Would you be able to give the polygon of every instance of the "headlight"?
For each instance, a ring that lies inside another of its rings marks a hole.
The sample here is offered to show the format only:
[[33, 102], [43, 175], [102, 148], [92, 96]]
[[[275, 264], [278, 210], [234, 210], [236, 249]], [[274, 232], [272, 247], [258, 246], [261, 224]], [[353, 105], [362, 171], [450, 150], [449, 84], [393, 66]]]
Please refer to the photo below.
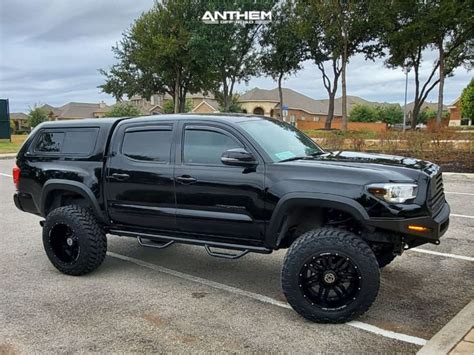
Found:
[[378, 198], [379, 198], [391, 203], [403, 203], [407, 201], [416, 197], [417, 191], [418, 186], [414, 184], [396, 183], [382, 183], [378, 184], [372, 184], [367, 186], [367, 191]]

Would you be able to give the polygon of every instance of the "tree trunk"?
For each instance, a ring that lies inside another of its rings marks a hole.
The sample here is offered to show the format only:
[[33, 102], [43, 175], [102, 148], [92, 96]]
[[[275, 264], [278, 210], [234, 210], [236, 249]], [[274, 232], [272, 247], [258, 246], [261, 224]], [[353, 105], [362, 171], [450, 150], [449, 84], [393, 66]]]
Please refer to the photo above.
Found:
[[280, 73], [278, 80], [279, 102], [280, 108], [280, 120], [283, 120], [283, 97], [282, 86], [281, 84], [284, 73]]
[[420, 99], [416, 97], [414, 103], [412, 114], [411, 126], [412, 130], [416, 130], [417, 120], [420, 113], [421, 103], [419, 100]]
[[228, 89], [227, 79], [225, 76], [223, 79], [223, 106], [224, 112], [228, 112], [229, 110], [230, 104], [229, 100]]
[[443, 110], [443, 98], [444, 82], [445, 78], [444, 71], [444, 52], [443, 43], [442, 39], [439, 45], [439, 84], [438, 103], [438, 107], [436, 121], [438, 128], [441, 127], [442, 118]]
[[346, 79], [346, 75], [347, 47], [345, 43], [344, 47], [344, 51], [342, 59], [342, 70], [341, 74], [342, 78], [341, 77], [342, 91], [342, 121], [341, 128], [342, 132], [347, 130], [347, 96]]
[[179, 69], [176, 73], [175, 83], [174, 92], [174, 113], [179, 113], [180, 109], [180, 88], [181, 90], [180, 83], [180, 74]]
[[335, 94], [335, 90], [334, 93], [330, 93], [329, 97], [329, 101], [328, 112], [327, 117], [325, 123], [325, 129], [331, 129], [331, 126], [334, 115]]

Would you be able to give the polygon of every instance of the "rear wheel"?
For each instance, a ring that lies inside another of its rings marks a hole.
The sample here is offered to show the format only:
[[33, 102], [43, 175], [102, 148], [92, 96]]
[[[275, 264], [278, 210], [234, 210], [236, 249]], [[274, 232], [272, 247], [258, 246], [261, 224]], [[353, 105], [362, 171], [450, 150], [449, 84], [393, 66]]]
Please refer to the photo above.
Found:
[[89, 209], [83, 207], [71, 205], [58, 208], [49, 213], [46, 219], [43, 229], [43, 244], [47, 255], [52, 264], [60, 271], [66, 274], [78, 276], [86, 274], [96, 269], [103, 261], [106, 255], [107, 243], [105, 234], [95, 217]]
[[379, 287], [379, 270], [376, 258], [369, 246], [357, 236], [347, 231], [330, 228], [322, 228], [307, 232], [298, 238], [289, 249], [285, 258], [282, 273], [282, 285], [283, 291], [289, 303], [299, 314], [308, 319], [316, 322], [331, 323], [337, 323], [349, 321], [361, 315], [371, 306], [377, 295]]

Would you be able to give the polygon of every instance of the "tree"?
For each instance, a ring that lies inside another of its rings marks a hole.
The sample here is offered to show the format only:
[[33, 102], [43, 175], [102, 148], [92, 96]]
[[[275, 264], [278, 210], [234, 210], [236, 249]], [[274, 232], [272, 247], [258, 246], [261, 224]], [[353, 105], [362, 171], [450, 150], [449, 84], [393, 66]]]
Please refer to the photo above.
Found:
[[[163, 113], [169, 114], [174, 113], [174, 109], [175, 105], [174, 101], [170, 100], [168, 100], [164, 102], [163, 107]], [[192, 111], [193, 107], [193, 105], [192, 100], [187, 99], [185, 102], [185, 106], [183, 111], [181, 112], [188, 112]]]
[[[220, 93], [222, 98], [224, 112], [228, 112], [234, 93], [235, 83], [248, 82], [250, 78], [258, 73], [259, 65], [255, 46], [262, 24], [252, 23], [228, 22], [226, 23], [213, 24], [199, 27], [198, 35], [206, 44], [206, 56], [210, 71], [209, 78], [213, 83], [213, 91], [216, 96]], [[267, 11], [273, 7], [275, 0], [263, 0], [259, 1], [237, 0], [224, 1], [218, 0], [213, 0], [209, 1], [205, 1], [205, 7], [207, 11], [244, 11], [248, 10], [257, 11], [263, 10]]]
[[37, 104], [32, 108], [30, 107], [28, 115], [28, 123], [31, 128], [33, 128], [42, 123], [48, 120], [48, 114], [46, 110], [41, 107], [40, 108]]
[[304, 54], [304, 48], [303, 43], [298, 35], [297, 22], [292, 1], [281, 3], [275, 11], [272, 20], [264, 29], [260, 43], [263, 48], [261, 55], [261, 61], [262, 71], [277, 81], [278, 85], [280, 114], [282, 112], [284, 101], [282, 87], [282, 81], [284, 77], [292, 74], [301, 68], [301, 64]]
[[183, 112], [185, 108], [185, 100], [186, 94], [209, 90], [212, 86], [212, 78], [210, 71], [208, 44], [205, 37], [199, 35], [199, 29], [204, 25], [197, 14], [204, 12], [204, 2], [197, 0], [164, 0], [156, 3], [150, 11], [144, 13], [135, 21], [130, 30], [125, 32], [119, 45], [112, 48], [118, 61], [109, 71], [99, 70], [105, 77], [105, 83], [99, 87], [105, 92], [111, 94], [119, 100], [125, 95], [130, 96], [138, 94], [148, 99], [155, 93], [167, 93], [171, 95], [175, 104], [174, 112]]
[[474, 120], [474, 79], [472, 79], [466, 88], [463, 89], [460, 100], [461, 104], [461, 114], [462, 118], [468, 118], [472, 120]]
[[352, 109], [350, 113], [350, 121], [355, 122], [374, 122], [378, 121], [378, 113], [374, 107], [368, 105], [358, 104], [352, 108]]
[[113, 106], [105, 113], [105, 117], [134, 117], [142, 115], [142, 113], [138, 107], [132, 104], [128, 103], [118, 103]]
[[[381, 46], [375, 40], [379, 32], [381, 15], [384, 8], [383, 2], [375, 0], [371, 1], [336, 0], [327, 1], [313, 0], [300, 0], [297, 12], [301, 22], [301, 34], [307, 47], [308, 58], [313, 60], [323, 75], [323, 83], [329, 95], [329, 103], [328, 116], [325, 127], [330, 128], [333, 117], [334, 107], [334, 101], [338, 86], [338, 78], [342, 77], [342, 129], [347, 130], [347, 110], [346, 67], [350, 57], [358, 53], [364, 53], [367, 59], [372, 59], [381, 54]], [[325, 62], [331, 62], [332, 72], [329, 75], [325, 67]]]
[[436, 1], [432, 7], [430, 13], [430, 18], [426, 19], [433, 25], [433, 45], [438, 50], [439, 76], [438, 105], [436, 120], [439, 125], [443, 116], [443, 95], [445, 76], [453, 76], [453, 70], [462, 64], [468, 65], [472, 64], [473, 59], [474, 31], [472, 24], [474, 5], [469, 1]]
[[403, 112], [400, 106], [401, 105], [384, 105], [382, 106], [378, 106], [375, 108], [377, 116], [377, 121], [383, 122], [392, 125], [403, 122]]
[[[421, 109], [429, 93], [440, 83], [439, 94], [439, 116], [442, 112], [443, 90], [444, 78], [452, 74], [454, 69], [463, 63], [469, 62], [472, 55], [472, 48], [469, 44], [472, 40], [472, 26], [468, 18], [472, 15], [472, 6], [465, 2], [430, 1], [412, 0], [398, 0], [387, 3], [388, 8], [385, 25], [385, 30], [381, 40], [388, 50], [389, 54], [386, 65], [393, 68], [400, 67], [413, 68], [415, 79], [415, 96], [411, 126], [415, 129]], [[420, 77], [424, 51], [433, 47], [438, 48], [439, 55], [429, 73], [423, 84]], [[435, 75], [438, 70], [439, 78]]]
[[233, 95], [230, 103], [226, 110], [224, 103], [223, 96], [221, 93], [217, 93], [216, 98], [217, 101], [219, 105], [219, 111], [222, 112], [230, 112], [239, 113], [243, 112], [243, 110], [239, 101], [240, 96], [239, 94], [235, 94]]

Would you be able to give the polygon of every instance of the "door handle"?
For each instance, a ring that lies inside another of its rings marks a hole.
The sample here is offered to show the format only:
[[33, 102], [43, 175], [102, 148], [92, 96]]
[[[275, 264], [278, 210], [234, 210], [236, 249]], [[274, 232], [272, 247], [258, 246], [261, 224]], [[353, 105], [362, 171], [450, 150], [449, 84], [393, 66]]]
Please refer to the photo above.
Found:
[[114, 173], [110, 176], [107, 177], [113, 179], [120, 181], [124, 181], [131, 177], [130, 176], [129, 174], [124, 174]]
[[176, 181], [183, 184], [191, 184], [196, 182], [198, 181], [194, 178], [188, 175], [184, 175], [182, 176], [176, 177]]

